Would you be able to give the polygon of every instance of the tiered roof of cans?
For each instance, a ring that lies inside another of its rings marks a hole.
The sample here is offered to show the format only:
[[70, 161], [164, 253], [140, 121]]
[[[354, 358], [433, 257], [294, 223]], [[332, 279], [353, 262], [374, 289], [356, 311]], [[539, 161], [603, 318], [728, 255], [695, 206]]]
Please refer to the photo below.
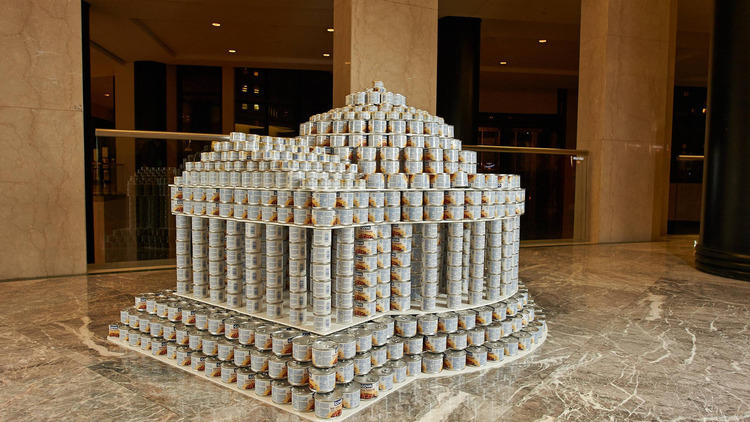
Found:
[[[300, 137], [285, 138], [231, 133], [231, 141], [214, 142], [214, 151], [202, 153], [200, 162], [186, 162], [185, 171], [172, 188], [172, 212], [190, 215], [205, 215], [244, 220], [325, 227], [387, 222], [460, 221], [500, 218], [523, 214], [525, 194], [517, 175], [477, 173], [477, 152], [461, 150], [461, 141], [453, 138], [453, 127], [425, 111], [406, 106], [404, 96], [386, 91], [378, 81], [368, 91], [347, 95], [347, 105], [313, 117], [300, 126]], [[367, 196], [367, 190], [384, 191], [380, 196]], [[345, 192], [337, 197], [329, 195], [331, 191]]]

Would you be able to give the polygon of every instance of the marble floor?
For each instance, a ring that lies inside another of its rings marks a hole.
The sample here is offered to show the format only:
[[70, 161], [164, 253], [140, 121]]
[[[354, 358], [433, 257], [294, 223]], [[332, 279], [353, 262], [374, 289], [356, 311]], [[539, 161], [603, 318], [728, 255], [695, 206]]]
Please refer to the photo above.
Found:
[[[549, 339], [535, 355], [502, 368], [451, 378], [423, 380], [410, 384], [361, 414], [355, 420], [431, 421], [560, 420], [750, 420], [750, 283], [725, 279], [696, 271], [692, 265], [693, 237], [675, 237], [663, 242], [534, 248], [521, 250], [521, 274], [536, 302], [545, 308], [549, 319]], [[292, 421], [296, 417], [105, 342], [106, 325], [118, 318], [119, 309], [131, 304], [133, 293], [171, 287], [174, 283], [174, 271], [161, 271], [6, 282], [0, 284], [0, 420], [211, 420]]]

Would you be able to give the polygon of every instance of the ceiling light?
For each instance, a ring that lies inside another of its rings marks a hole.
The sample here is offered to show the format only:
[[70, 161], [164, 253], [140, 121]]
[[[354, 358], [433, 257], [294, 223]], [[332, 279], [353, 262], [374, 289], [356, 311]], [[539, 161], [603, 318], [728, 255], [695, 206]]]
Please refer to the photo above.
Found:
[[212, 22], [211, 25], [215, 27], [220, 27], [221, 25], [221, 23], [217, 22]]
[[104, 96], [107, 97], [111, 96], [111, 94], [109, 93], [105, 93]]
[[229, 49], [228, 52], [233, 54], [234, 53], [238, 52], [234, 49]]
[[500, 65], [506, 65], [509, 63], [506, 61], [500, 61]]
[[330, 27], [328, 29], [327, 27], [327, 32], [334, 32], [334, 28]]
[[330, 53], [323, 53], [323, 57], [330, 57]]
[[543, 44], [547, 43], [547, 40], [545, 39], [540, 39], [539, 38], [538, 43]]

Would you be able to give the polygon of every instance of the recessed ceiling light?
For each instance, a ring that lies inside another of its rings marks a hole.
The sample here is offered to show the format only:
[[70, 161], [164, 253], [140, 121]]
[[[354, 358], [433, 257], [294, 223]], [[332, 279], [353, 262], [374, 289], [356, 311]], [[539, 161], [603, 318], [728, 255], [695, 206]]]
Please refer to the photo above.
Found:
[[111, 96], [111, 94], [109, 93], [105, 93], [104, 96], [107, 97]]
[[229, 49], [228, 52], [234, 54], [232, 53], [236, 53], [236, 50], [234, 49]]
[[221, 25], [221, 23], [217, 22], [212, 22], [211, 25], [215, 27], [220, 27]]
[[506, 61], [500, 61], [500, 65], [506, 65], [509, 63]]
[[547, 43], [547, 40], [545, 39], [540, 39], [539, 38], [538, 43], [543, 44]]
[[323, 57], [330, 57], [330, 53], [323, 53]]
[[333, 27], [329, 27], [328, 29], [327, 27], [327, 32], [334, 32], [334, 28]]

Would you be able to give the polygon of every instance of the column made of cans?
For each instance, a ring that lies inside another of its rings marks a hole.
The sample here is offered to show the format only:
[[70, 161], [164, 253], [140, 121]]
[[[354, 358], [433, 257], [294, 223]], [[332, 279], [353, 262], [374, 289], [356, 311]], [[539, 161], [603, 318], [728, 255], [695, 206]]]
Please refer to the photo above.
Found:
[[308, 303], [307, 282], [308, 242], [308, 233], [309, 229], [298, 227], [288, 227], [289, 241], [289, 259], [288, 263], [289, 269], [289, 323], [299, 325], [304, 323], [306, 316]]
[[[503, 287], [503, 245], [508, 238], [512, 238], [512, 233], [503, 231], [503, 220], [497, 219], [486, 222], [487, 234], [487, 247], [485, 255], [485, 260], [486, 299], [494, 301], [507, 294]], [[505, 234], [510, 233], [510, 236]]]
[[257, 223], [245, 223], [244, 240], [245, 244], [244, 251], [244, 278], [245, 308], [247, 312], [256, 313], [261, 311], [265, 291], [264, 282], [264, 265], [265, 259], [264, 246], [265, 228], [263, 224]]
[[[390, 309], [397, 311], [405, 311], [411, 309], [411, 303], [418, 291], [414, 291], [413, 280], [413, 271], [415, 267], [413, 263], [415, 253], [420, 253], [420, 251], [415, 252], [413, 242], [413, 231], [414, 225], [407, 223], [391, 224], [391, 239], [390, 239], [392, 255], [390, 273], [391, 292], [390, 303]], [[404, 267], [396, 254], [408, 254], [413, 265]]]
[[286, 227], [278, 225], [267, 224], [265, 228], [266, 235], [265, 242], [265, 255], [266, 259], [265, 272], [265, 294], [266, 316], [273, 318], [278, 318], [282, 316], [283, 312], [283, 293], [286, 280], [286, 271], [288, 263], [288, 248], [286, 242]]
[[[209, 293], [208, 276], [209, 251], [208, 242], [208, 220], [200, 217], [191, 217], [191, 246], [192, 252], [191, 256], [192, 264], [192, 294], [199, 298], [207, 298]], [[178, 270], [178, 277], [180, 276]]]
[[336, 322], [340, 324], [347, 324], [352, 322], [354, 313], [354, 271], [355, 229], [350, 227], [334, 230], [334, 252], [332, 274], [334, 274], [333, 295], [334, 302], [333, 305], [336, 317]]
[[379, 273], [378, 264], [378, 253], [377, 249], [378, 241], [378, 234], [377, 227], [369, 225], [355, 228], [354, 261], [354, 315], [361, 317], [370, 317], [376, 313], [376, 301], [378, 278]]
[[456, 308], [462, 304], [464, 281], [463, 275], [464, 243], [464, 223], [445, 223], [446, 230], [445, 253], [445, 271], [444, 275], [445, 279], [446, 305], [449, 308]]
[[435, 311], [437, 304], [437, 298], [439, 282], [439, 263], [440, 247], [438, 223], [427, 223], [420, 225], [421, 237], [422, 261], [422, 275], [420, 289], [422, 303], [420, 308], [424, 311]]
[[192, 255], [191, 239], [192, 241], [191, 217], [177, 215], [175, 219], [176, 223], [176, 261], [177, 283], [176, 288], [178, 293], [183, 294], [190, 293], [192, 290], [190, 283], [193, 277]]
[[330, 330], [332, 319], [331, 315], [332, 309], [332, 271], [331, 267], [333, 234], [333, 229], [313, 229], [312, 242], [310, 255], [311, 255], [310, 271], [311, 279], [312, 303], [314, 326], [315, 330]]
[[226, 246], [225, 242], [226, 232], [226, 221], [210, 217], [208, 225], [208, 254], [209, 258], [208, 267], [208, 276], [209, 298], [211, 302], [223, 304], [226, 302]]
[[376, 226], [378, 235], [377, 242], [377, 246], [378, 260], [377, 258], [378, 272], [376, 290], [376, 312], [386, 312], [390, 310], [391, 283], [392, 249], [392, 227], [388, 224]]
[[226, 221], [226, 236], [225, 240], [226, 248], [226, 304], [231, 307], [241, 308], [244, 304], [244, 273], [245, 269], [244, 264], [245, 228], [245, 224], [237, 221]]
[[470, 266], [468, 288], [468, 300], [469, 304], [478, 304], [484, 299], [484, 271], [485, 267], [486, 225], [484, 221], [478, 221], [469, 224], [471, 228], [470, 249]]

